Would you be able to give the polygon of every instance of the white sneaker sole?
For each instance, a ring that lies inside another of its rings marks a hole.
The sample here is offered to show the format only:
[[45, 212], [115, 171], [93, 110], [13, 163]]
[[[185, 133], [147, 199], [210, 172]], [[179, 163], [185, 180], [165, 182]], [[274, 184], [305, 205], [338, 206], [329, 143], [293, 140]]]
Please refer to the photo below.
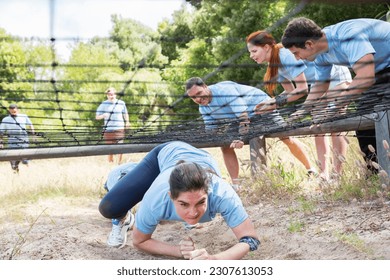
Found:
[[135, 220], [134, 214], [129, 211], [128, 214], [129, 219], [126, 221], [125, 222], [121, 230], [121, 235], [124, 236], [124, 239], [122, 244], [118, 246], [118, 249], [120, 249], [126, 246], [127, 241], [127, 237], [128, 233], [127, 232], [133, 227]]

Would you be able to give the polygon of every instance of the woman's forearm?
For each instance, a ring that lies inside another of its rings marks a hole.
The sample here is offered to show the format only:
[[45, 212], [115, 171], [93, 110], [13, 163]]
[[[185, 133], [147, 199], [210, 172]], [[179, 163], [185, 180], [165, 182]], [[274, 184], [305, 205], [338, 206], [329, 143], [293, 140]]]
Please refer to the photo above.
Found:
[[180, 247], [178, 246], [172, 245], [152, 238], [138, 244], [133, 243], [134, 247], [135, 247], [140, 250], [150, 254], [169, 256], [170, 256], [178, 258], [182, 258], [183, 257], [180, 251]]
[[213, 259], [220, 260], [238, 260], [243, 258], [250, 250], [249, 245], [245, 243], [240, 243], [242, 242], [235, 244], [234, 246], [230, 248], [225, 251], [213, 255]]

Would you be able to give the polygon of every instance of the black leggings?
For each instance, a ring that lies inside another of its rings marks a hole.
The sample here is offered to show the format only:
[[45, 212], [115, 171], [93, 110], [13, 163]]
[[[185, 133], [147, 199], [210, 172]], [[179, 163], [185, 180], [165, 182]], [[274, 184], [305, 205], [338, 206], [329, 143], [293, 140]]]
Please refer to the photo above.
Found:
[[153, 182], [160, 173], [160, 171], [157, 157], [161, 149], [169, 143], [165, 143], [159, 145], [150, 151], [138, 165], [132, 170], [118, 181], [113, 187], [105, 196], [101, 201], [99, 205], [99, 211], [105, 218], [118, 219], [123, 218], [129, 210], [142, 200], [142, 198]]
[[[356, 131], [356, 134], [361, 151], [365, 154], [364, 159], [367, 164], [367, 168], [375, 174], [379, 171], [371, 165], [369, 161], [379, 162], [376, 155], [377, 151], [376, 138], [376, 133], [375, 129], [370, 129], [368, 130], [362, 130]], [[379, 84], [390, 83], [390, 67], [389, 67], [375, 74], [377, 80], [375, 84]], [[369, 145], [372, 145], [376, 152], [371, 152], [368, 148]]]

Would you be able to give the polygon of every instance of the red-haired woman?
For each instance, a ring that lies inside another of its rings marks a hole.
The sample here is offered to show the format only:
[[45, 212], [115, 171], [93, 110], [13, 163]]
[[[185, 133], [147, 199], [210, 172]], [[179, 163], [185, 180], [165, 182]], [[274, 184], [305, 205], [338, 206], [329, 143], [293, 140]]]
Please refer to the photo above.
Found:
[[[266, 31], [257, 31], [250, 34], [246, 39], [247, 47], [250, 54], [250, 58], [259, 64], [267, 63], [268, 67], [264, 78], [264, 82], [266, 90], [273, 98], [270, 100], [260, 103], [256, 108], [258, 114], [279, 108], [290, 102], [295, 101], [307, 95], [310, 89], [310, 84], [315, 82], [315, 68], [312, 62], [297, 60], [291, 52], [283, 47], [280, 43], [278, 44], [272, 35]], [[341, 174], [342, 166], [346, 153], [348, 144], [344, 136], [336, 135], [332, 134], [334, 174], [339, 176]], [[326, 143], [326, 139], [323, 135], [315, 138], [318, 160], [322, 178], [326, 180], [330, 178], [329, 171], [329, 167], [327, 163], [327, 155], [331, 147]], [[332, 88], [332, 92], [341, 90], [346, 88], [351, 80], [351, 75], [347, 67], [333, 65], [332, 76], [330, 88]], [[278, 82], [282, 85], [284, 92], [274, 97]]]

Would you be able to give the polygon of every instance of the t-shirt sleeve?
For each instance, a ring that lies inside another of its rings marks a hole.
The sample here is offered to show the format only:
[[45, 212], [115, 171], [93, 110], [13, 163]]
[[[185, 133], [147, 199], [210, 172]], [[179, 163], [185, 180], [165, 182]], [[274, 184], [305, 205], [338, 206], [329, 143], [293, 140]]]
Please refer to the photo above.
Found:
[[[352, 68], [356, 63], [359, 60], [364, 56], [368, 54], [375, 54], [375, 50], [369, 40], [368, 35], [368, 34], [361, 32], [359, 33], [354, 35], [353, 39], [347, 40], [342, 44], [341, 45], [341, 51], [347, 54], [349, 64]], [[348, 36], [348, 33], [345, 35]]]
[[103, 108], [102, 109], [102, 104], [100, 104], [97, 109], [96, 112], [96, 116], [101, 115], [103, 113], [105, 112], [102, 112]]
[[315, 61], [315, 80], [318, 81], [330, 81], [331, 78], [332, 64], [330, 64], [324, 61], [319, 57], [317, 57]]
[[123, 106], [122, 110], [122, 114], [126, 114], [127, 116], [128, 112], [125, 102], [122, 101], [122, 108]]
[[135, 225], [139, 231], [140, 231], [145, 234], [152, 234], [155, 230], [159, 222], [155, 212], [153, 211], [152, 211], [147, 203], [143, 201], [144, 202], [141, 202], [135, 216]]
[[31, 127], [32, 123], [29, 117], [27, 115], [26, 117], [26, 125], [30, 125]]

